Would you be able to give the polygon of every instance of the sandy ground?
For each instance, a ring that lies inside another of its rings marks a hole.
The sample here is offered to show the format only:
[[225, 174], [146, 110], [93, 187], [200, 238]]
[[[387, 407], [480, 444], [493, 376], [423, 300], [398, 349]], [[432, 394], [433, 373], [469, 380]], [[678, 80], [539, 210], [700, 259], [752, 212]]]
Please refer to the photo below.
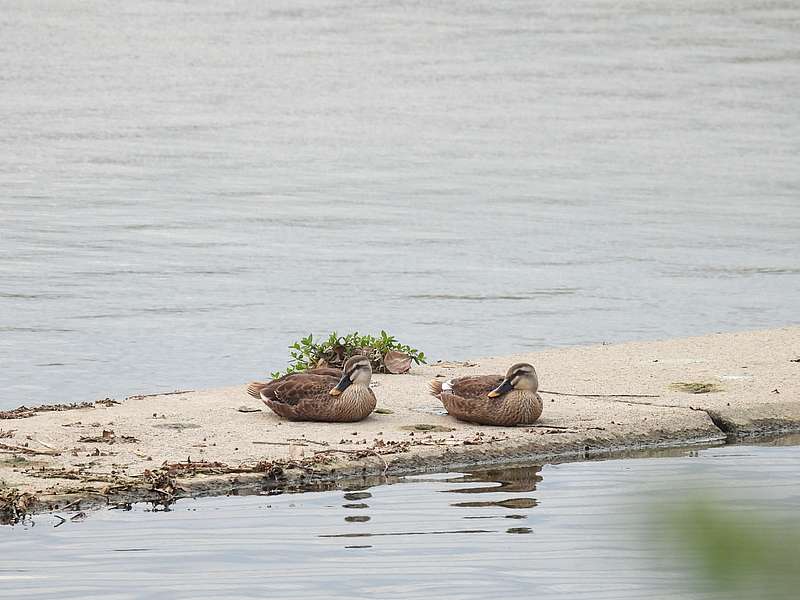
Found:
[[[197, 493], [226, 493], [243, 484], [262, 489], [297, 486], [345, 477], [388, 476], [488, 462], [526, 458], [545, 460], [567, 455], [578, 457], [616, 449], [686, 444], [800, 428], [800, 326], [777, 329], [660, 341], [558, 349], [530, 354], [478, 359], [465, 364], [441, 363], [418, 368], [405, 375], [376, 375], [372, 381], [378, 400], [378, 411], [358, 424], [284, 422], [245, 392], [245, 386], [137, 397], [68, 410], [3, 414], [0, 420], [0, 516], [9, 520], [27, 511], [148, 500], [167, 503], [182, 495]], [[538, 371], [545, 408], [536, 426], [505, 428], [470, 425], [451, 418], [427, 391], [428, 380], [477, 373], [503, 373], [513, 361], [530, 361]], [[675, 389], [678, 383], [711, 383], [716, 391], [698, 394]], [[603, 395], [597, 397], [545, 393]]]

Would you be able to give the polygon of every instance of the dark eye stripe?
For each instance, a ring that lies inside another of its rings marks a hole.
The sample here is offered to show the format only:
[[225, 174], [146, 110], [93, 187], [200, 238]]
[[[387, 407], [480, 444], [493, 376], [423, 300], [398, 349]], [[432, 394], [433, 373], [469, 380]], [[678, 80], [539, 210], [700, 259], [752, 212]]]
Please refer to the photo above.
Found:
[[364, 369], [368, 366], [364, 363], [362, 363], [354, 366], [347, 374], [348, 376], [352, 376], [357, 370], [362, 369]]

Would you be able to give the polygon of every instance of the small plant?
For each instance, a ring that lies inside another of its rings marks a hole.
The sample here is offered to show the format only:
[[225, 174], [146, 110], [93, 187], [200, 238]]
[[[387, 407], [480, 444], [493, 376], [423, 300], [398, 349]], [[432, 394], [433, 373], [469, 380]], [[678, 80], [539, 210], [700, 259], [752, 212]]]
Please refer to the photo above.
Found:
[[403, 373], [409, 369], [412, 361], [417, 364], [425, 364], [426, 360], [424, 353], [407, 345], [399, 343], [395, 337], [382, 330], [379, 337], [368, 335], [360, 335], [357, 331], [341, 337], [337, 332], [333, 332], [323, 342], [315, 342], [312, 333], [289, 346], [290, 354], [290, 363], [285, 371], [272, 372], [271, 377], [276, 378], [286, 374], [305, 371], [317, 367], [325, 367], [342, 368], [346, 360], [352, 356], [361, 355], [369, 357], [374, 372], [383, 373]]

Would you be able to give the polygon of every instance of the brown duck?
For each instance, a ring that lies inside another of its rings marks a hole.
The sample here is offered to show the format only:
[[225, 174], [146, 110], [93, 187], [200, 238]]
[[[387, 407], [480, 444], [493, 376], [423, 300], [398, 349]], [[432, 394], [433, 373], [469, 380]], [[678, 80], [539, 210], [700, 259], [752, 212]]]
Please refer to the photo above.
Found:
[[376, 407], [376, 398], [369, 385], [373, 373], [369, 359], [363, 356], [356, 356], [347, 360], [342, 371], [330, 368], [313, 369], [307, 372], [290, 374], [266, 383], [253, 382], [246, 388], [250, 395], [261, 400], [274, 412], [280, 416], [292, 420], [303, 421], [348, 422], [360, 421], [369, 415]]
[[[261, 399], [260, 392], [269, 386], [273, 386], [279, 382], [286, 381], [286, 379], [300, 373], [291, 373], [267, 382], [259, 382], [255, 381], [250, 383], [247, 388], [248, 394], [257, 399]], [[321, 375], [333, 377], [339, 380], [342, 375], [342, 370], [337, 368], [329, 367], [315, 367], [303, 371], [302, 374], [306, 374]]]
[[505, 377], [498, 375], [472, 376], [457, 378], [442, 382], [434, 380], [430, 384], [431, 394], [441, 400], [449, 414], [463, 421], [488, 425], [509, 426], [534, 423], [541, 415], [543, 408], [542, 400], [538, 393], [538, 378], [533, 366], [526, 363], [517, 363], [510, 367]]

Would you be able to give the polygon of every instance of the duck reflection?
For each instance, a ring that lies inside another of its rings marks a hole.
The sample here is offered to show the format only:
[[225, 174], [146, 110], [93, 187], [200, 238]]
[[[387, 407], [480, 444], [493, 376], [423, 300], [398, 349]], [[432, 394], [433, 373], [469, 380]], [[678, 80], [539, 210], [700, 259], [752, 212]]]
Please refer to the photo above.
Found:
[[[529, 516], [529, 511], [538, 505], [537, 499], [526, 493], [534, 492], [542, 478], [542, 466], [523, 466], [510, 468], [498, 467], [477, 469], [454, 476], [447, 475], [441, 478], [426, 478], [425, 486], [435, 485], [434, 495], [440, 492], [470, 495], [458, 502], [447, 502], [450, 507], [443, 514], [429, 495], [424, 504], [433, 511], [406, 525], [408, 529], [401, 524], [399, 530], [385, 530], [364, 512], [371, 507], [368, 502], [373, 494], [363, 489], [347, 489], [343, 494], [341, 507], [346, 511], [344, 521], [349, 525], [346, 531], [322, 534], [321, 538], [339, 538], [351, 540], [355, 538], [386, 538], [402, 536], [418, 536], [468, 534], [472, 535], [511, 534], [516, 535], [533, 533], [532, 527], [510, 525], [524, 525]], [[501, 527], [473, 528], [460, 528], [452, 519], [495, 519], [494, 525], [505, 524]], [[371, 548], [371, 545], [350, 544], [345, 548]], [[418, 494], [431, 494], [429, 489]], [[456, 527], [443, 527], [446, 523]], [[462, 511], [466, 508], [479, 510]], [[412, 494], [412, 498], [417, 499], [418, 495]], [[512, 523], [504, 519], [517, 520]]]
[[527, 467], [503, 468], [495, 468], [468, 472], [459, 477], [447, 480], [453, 483], [469, 483], [488, 482], [494, 485], [465, 488], [461, 487], [445, 491], [459, 493], [474, 494], [500, 492], [526, 492], [535, 491], [537, 485], [543, 478], [540, 474], [542, 466], [525, 466]]
[[343, 519], [347, 522], [356, 523], [360, 523], [367, 522], [371, 520], [371, 516], [361, 515], [357, 515], [353, 516], [347, 516]]
[[[344, 494], [344, 499], [350, 501], [341, 505], [343, 508], [351, 510], [359, 510], [368, 509], [369, 505], [365, 502], [358, 502], [372, 497], [371, 492], [361, 491], [349, 491]], [[349, 515], [344, 517], [345, 522], [352, 523], [364, 523], [370, 521], [372, 517], [365, 515]]]
[[510, 528], [506, 530], [506, 533], [513, 534], [528, 534], [532, 533], [532, 529], [527, 527], [517, 527], [515, 528]]
[[356, 491], [354, 492], [348, 492], [344, 494], [344, 499], [352, 501], [357, 500], [362, 500], [367, 499], [372, 497], [371, 493], [364, 491]]
[[476, 501], [452, 503], [451, 506], [458, 507], [499, 507], [513, 509], [528, 509], [538, 506], [538, 502], [533, 498], [514, 498], [500, 501]]
[[[445, 491], [449, 493], [466, 494], [486, 494], [526, 492], [535, 491], [538, 483], [542, 481], [541, 466], [528, 466], [526, 467], [482, 469], [466, 473], [459, 477], [447, 480], [452, 483], [490, 483], [494, 485], [484, 485], [453, 488]], [[518, 510], [524, 510], [536, 507], [539, 503], [532, 496], [499, 499], [485, 499], [452, 503], [451, 506], [459, 508], [500, 508]], [[487, 515], [483, 514], [463, 516], [466, 519], [495, 519], [500, 518], [527, 519], [527, 514], [515, 514]], [[532, 533], [531, 529], [527, 527], [513, 527], [505, 531], [511, 534]]]

